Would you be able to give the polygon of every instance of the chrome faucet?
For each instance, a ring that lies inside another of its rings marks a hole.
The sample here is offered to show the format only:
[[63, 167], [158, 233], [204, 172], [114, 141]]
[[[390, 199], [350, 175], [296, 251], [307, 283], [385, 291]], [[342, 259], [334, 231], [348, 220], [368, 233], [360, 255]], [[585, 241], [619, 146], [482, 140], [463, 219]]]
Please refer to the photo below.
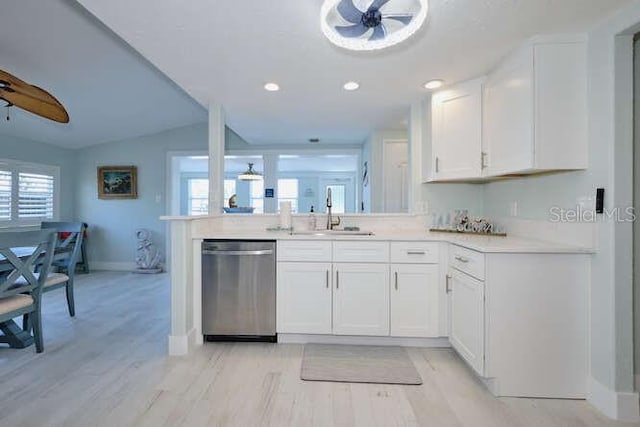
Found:
[[335, 221], [332, 217], [332, 205], [331, 188], [327, 188], [327, 197], [326, 201], [327, 213], [327, 224], [326, 229], [329, 230], [333, 230], [334, 227], [339, 225], [340, 223], [340, 217], [337, 217], [337, 221]]

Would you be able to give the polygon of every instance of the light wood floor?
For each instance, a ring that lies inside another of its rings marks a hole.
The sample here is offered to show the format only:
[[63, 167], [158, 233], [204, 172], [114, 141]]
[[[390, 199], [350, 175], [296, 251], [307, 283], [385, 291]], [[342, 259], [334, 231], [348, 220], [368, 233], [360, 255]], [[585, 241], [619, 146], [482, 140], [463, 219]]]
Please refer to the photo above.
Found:
[[21, 350], [0, 347], [0, 426], [115, 426], [138, 425], [149, 426], [262, 425], [285, 426], [407, 426], [583, 426], [626, 425], [608, 421], [583, 401], [516, 399], [497, 399], [490, 395], [452, 351], [444, 349], [410, 349], [410, 354], [424, 381], [423, 386], [406, 386], [305, 382], [298, 379], [303, 346], [264, 344], [208, 344], [188, 357], [170, 358], [165, 355], [169, 321], [169, 287], [167, 275], [138, 275], [123, 273], [97, 273], [77, 276], [77, 318], [71, 319], [67, 314], [63, 290], [46, 293], [44, 305], [45, 353], [36, 355], [34, 347]]

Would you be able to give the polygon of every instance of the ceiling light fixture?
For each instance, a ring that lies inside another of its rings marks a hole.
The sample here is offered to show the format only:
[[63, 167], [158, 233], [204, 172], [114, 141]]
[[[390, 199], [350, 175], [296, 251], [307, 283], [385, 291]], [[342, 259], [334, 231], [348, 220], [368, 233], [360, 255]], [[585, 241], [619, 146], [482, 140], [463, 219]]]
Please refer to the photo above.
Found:
[[254, 163], [248, 163], [248, 170], [238, 176], [238, 179], [244, 181], [255, 181], [262, 180], [263, 178], [262, 174], [261, 174], [253, 169], [253, 167]]
[[424, 84], [424, 88], [430, 90], [438, 89], [444, 85], [444, 81], [440, 79], [436, 79], [428, 81]]
[[279, 91], [280, 89], [279, 85], [277, 83], [271, 82], [269, 82], [264, 85], [264, 89], [270, 92], [272, 92]]
[[343, 85], [344, 90], [349, 91], [354, 91], [360, 88], [360, 84], [354, 81], [349, 81]]
[[325, 0], [321, 9], [321, 28], [324, 34], [333, 44], [346, 49], [364, 51], [376, 50], [386, 48], [402, 42], [415, 34], [425, 21], [428, 9], [428, 0], [375, 0], [371, 1], [353, 0]]

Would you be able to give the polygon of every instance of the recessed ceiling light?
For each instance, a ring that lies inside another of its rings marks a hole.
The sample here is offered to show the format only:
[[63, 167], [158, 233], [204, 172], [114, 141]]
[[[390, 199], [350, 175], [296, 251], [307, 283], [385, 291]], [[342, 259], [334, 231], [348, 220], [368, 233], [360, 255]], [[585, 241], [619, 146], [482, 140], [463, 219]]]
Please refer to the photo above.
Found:
[[279, 91], [280, 89], [279, 85], [278, 84], [273, 82], [269, 82], [264, 85], [264, 89], [271, 92]]
[[354, 81], [349, 81], [343, 85], [343, 88], [348, 91], [354, 91], [360, 88], [360, 84]]
[[443, 86], [444, 82], [443, 80], [439, 79], [435, 79], [429, 81], [424, 84], [424, 88], [430, 90], [437, 89]]

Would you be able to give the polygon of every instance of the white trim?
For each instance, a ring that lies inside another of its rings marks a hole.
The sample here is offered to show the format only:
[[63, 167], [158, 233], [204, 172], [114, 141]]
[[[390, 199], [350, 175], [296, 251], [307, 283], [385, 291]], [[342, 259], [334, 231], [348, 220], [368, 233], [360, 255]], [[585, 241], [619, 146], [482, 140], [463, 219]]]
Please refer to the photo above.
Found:
[[112, 262], [92, 261], [90, 265], [92, 270], [105, 271], [132, 271], [136, 269], [136, 264], [133, 262]]
[[588, 377], [588, 386], [587, 399], [591, 404], [608, 417], [617, 420], [629, 422], [640, 422], [640, 402], [638, 392], [617, 392], [608, 388], [592, 377]]
[[195, 329], [192, 328], [187, 335], [182, 335], [176, 336], [168, 335], [168, 354], [171, 356], [183, 356], [188, 354], [190, 349], [193, 347], [196, 341]]
[[368, 345], [389, 346], [445, 348], [451, 347], [448, 338], [444, 337], [432, 338], [410, 338], [377, 336], [348, 336], [326, 335], [298, 334], [278, 334], [278, 343], [303, 344], [310, 343], [333, 344]]

